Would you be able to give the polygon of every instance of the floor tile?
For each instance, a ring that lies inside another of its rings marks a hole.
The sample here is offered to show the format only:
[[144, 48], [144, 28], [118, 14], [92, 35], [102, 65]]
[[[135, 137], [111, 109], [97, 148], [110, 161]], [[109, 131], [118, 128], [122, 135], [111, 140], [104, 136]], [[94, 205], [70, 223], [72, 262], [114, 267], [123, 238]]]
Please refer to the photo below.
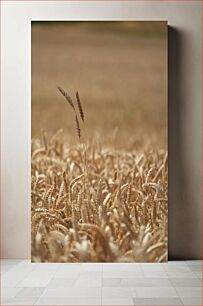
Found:
[[97, 298], [101, 297], [101, 288], [97, 288], [96, 286], [93, 290], [91, 287], [79, 287], [73, 286], [75, 287], [67, 288], [48, 289], [45, 289], [41, 297], [52, 298], [68, 298], [66, 297], [73, 298], [78, 298], [78, 295], [81, 299], [82, 298], [90, 297]]
[[191, 270], [189, 266], [185, 265], [169, 265], [168, 267], [168, 265], [164, 267], [165, 271], [168, 272], [184, 272], [191, 273]]
[[187, 265], [187, 262], [184, 260], [179, 260], [175, 261], [169, 261], [164, 265], [171, 266], [183, 266]]
[[21, 289], [22, 288], [10, 287], [3, 287], [2, 286], [1, 291], [2, 298], [12, 298], [16, 296]]
[[199, 265], [193, 265], [189, 266], [189, 269], [193, 271], [194, 273], [194, 271], [197, 272], [202, 272], [202, 265], [201, 264]]
[[101, 287], [102, 285], [102, 278], [82, 278], [78, 277], [78, 278], [75, 282], [75, 286], [82, 287], [93, 287], [91, 288], [97, 287]]
[[161, 305], [171, 305], [169, 306], [175, 305], [173, 306], [179, 305], [183, 305], [183, 303], [180, 298], [134, 298], [133, 301], [134, 301], [134, 305], [148, 305], [152, 306]]
[[55, 288], [53, 289], [60, 288], [64, 288], [71, 287], [75, 285], [76, 279], [67, 278], [63, 277], [65, 278], [57, 278], [55, 277], [48, 283], [47, 288]]
[[177, 287], [176, 290], [179, 296], [182, 297], [201, 297], [202, 295], [202, 287]]
[[102, 281], [102, 287], [122, 287], [122, 285], [121, 284], [123, 279], [119, 278], [103, 278]]
[[170, 287], [172, 286], [170, 280], [168, 279], [150, 278], [137, 278], [139, 279], [134, 278], [130, 278], [128, 279], [122, 279], [121, 282], [121, 286], [136, 287]]
[[192, 265], [202, 265], [202, 260], [187, 260], [185, 261], [187, 265], [191, 266]]
[[182, 297], [181, 299], [183, 303], [183, 305], [188, 305], [192, 306], [203, 305], [203, 302], [201, 297]]
[[181, 279], [186, 278], [197, 278], [197, 276], [192, 271], [190, 272], [184, 272], [180, 271], [182, 272], [178, 271], [179, 272], [174, 271], [172, 272], [168, 271], [167, 274], [169, 278], [183, 278]]
[[55, 306], [62, 305], [69, 305], [73, 306], [74, 305], [78, 305], [83, 306], [81, 305], [87, 306], [88, 305], [100, 306], [101, 304], [101, 298], [97, 298], [83, 297], [79, 297], [71, 298], [73, 297], [61, 298], [49, 298], [41, 297], [40, 300], [39, 298], [35, 304], [36, 305], [51, 305]]
[[115, 270], [113, 271], [103, 271], [103, 277], [106, 278], [143, 278], [143, 272], [141, 271], [133, 271], [129, 270], [127, 271], [123, 270], [119, 271], [120, 270]]
[[38, 298], [34, 297], [30, 297], [28, 298], [13, 298], [8, 300], [5, 305], [27, 305], [25, 306], [30, 305], [28, 306], [33, 305], [36, 303], [36, 302]]
[[154, 287], [138, 287], [134, 290], [132, 290], [133, 297], [150, 298], [168, 297], [172, 298], [175, 297], [179, 297], [175, 289], [171, 287], [162, 287], [158, 288]]
[[120, 306], [126, 305], [127, 306], [134, 305], [133, 299], [130, 297], [118, 297], [120, 298], [116, 297], [112, 298], [108, 297], [104, 297], [103, 299], [102, 297], [102, 305], [113, 306], [111, 305]]
[[89, 272], [85, 271], [83, 271], [79, 273], [78, 277], [81, 279], [87, 279], [85, 280], [90, 279], [101, 279], [102, 277], [102, 272], [100, 271], [94, 271], [93, 273], [88, 271]]
[[13, 286], [13, 287], [18, 285], [20, 281], [21, 282], [24, 279], [30, 274], [33, 269], [33, 268], [31, 264], [27, 265], [21, 265], [21, 263], [20, 262], [17, 266], [13, 267], [13, 268], [2, 275], [2, 282], [3, 286], [7, 286], [9, 287]]
[[46, 275], [43, 277], [30, 277], [30, 276], [21, 281], [17, 286], [22, 287], [44, 287], [48, 286], [49, 283], [53, 276], [46, 276]]
[[76, 279], [79, 275], [81, 271], [79, 269], [75, 270], [76, 269], [72, 270], [65, 269], [63, 270], [64, 269], [59, 269], [55, 274], [54, 276], [58, 278], [69, 278], [73, 279], [74, 278]]
[[168, 276], [166, 272], [167, 271], [143, 271], [143, 276], [146, 278], [168, 278]]
[[144, 272], [164, 272], [164, 268], [167, 264], [150, 263], [149, 263], [145, 264], [141, 264], [141, 267]]
[[82, 263], [81, 268], [80, 270], [82, 271], [93, 272], [97, 271], [98, 272], [102, 272], [102, 264], [98, 263]]
[[33, 263], [32, 264], [34, 268], [33, 272], [34, 271], [40, 273], [43, 269], [44, 273], [45, 271], [47, 272], [56, 271], [60, 269], [60, 263], [36, 263], [38, 264]]
[[13, 265], [3, 265], [1, 268], [1, 274], [3, 274], [7, 272], [13, 268]]
[[173, 287], [200, 287], [202, 283], [200, 279], [196, 278], [187, 278], [189, 279], [185, 278], [181, 279], [182, 278], [170, 278], [170, 281]]
[[197, 272], [193, 271], [193, 272], [197, 278], [202, 279], [202, 272]]
[[57, 270], [61, 271], [72, 272], [78, 271], [81, 272], [82, 270], [83, 264], [73, 263], [62, 263], [60, 264], [59, 262], [59, 269]]
[[1, 298], [1, 305], [4, 306], [2, 305], [7, 305], [8, 302], [9, 304], [9, 299], [7, 298]]
[[25, 260], [19, 259], [1, 259], [0, 261], [2, 266], [3, 265], [8, 265], [6, 264], [12, 265], [16, 265], [23, 262]]
[[39, 298], [41, 296], [44, 290], [44, 288], [40, 287], [26, 287], [24, 288], [23, 288], [17, 293], [16, 298], [36, 298], [34, 297]]
[[103, 287], [102, 290], [102, 299], [105, 298], [126, 298], [131, 297], [131, 292], [130, 288], [118, 287]]
[[137, 271], [137, 272], [141, 271], [141, 268], [142, 264], [138, 263], [107, 263], [103, 264], [103, 271], [110, 271], [108, 270], [115, 271]]

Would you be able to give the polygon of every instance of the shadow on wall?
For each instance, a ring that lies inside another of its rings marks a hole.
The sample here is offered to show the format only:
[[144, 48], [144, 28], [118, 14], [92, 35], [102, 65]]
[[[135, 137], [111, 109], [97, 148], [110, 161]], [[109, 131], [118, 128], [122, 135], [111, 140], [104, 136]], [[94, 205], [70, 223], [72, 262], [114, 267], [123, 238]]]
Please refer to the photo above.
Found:
[[185, 109], [184, 100], [181, 94], [184, 86], [180, 76], [184, 73], [181, 70], [182, 64], [181, 59], [181, 55], [183, 51], [181, 48], [181, 33], [173, 27], [168, 27], [168, 41], [169, 45], [168, 50], [168, 100], [169, 130], [168, 140], [169, 150], [169, 260], [188, 259], [200, 258], [201, 250], [201, 226], [198, 222], [202, 216], [198, 216], [201, 209], [198, 199], [194, 197], [195, 188], [188, 181], [189, 170], [185, 169], [183, 150], [184, 141], [183, 134], [183, 117], [180, 113]]

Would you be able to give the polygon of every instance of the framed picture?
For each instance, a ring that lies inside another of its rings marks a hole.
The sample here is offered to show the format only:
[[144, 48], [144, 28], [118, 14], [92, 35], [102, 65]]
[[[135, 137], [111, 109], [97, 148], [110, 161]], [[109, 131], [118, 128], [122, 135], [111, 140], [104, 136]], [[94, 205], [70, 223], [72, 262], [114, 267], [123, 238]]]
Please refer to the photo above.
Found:
[[31, 26], [31, 131], [32, 135], [31, 148], [31, 196], [32, 262], [166, 262], [168, 257], [168, 165], [167, 78], [168, 72], [167, 67], [168, 25], [166, 21], [117, 21], [32, 21]]

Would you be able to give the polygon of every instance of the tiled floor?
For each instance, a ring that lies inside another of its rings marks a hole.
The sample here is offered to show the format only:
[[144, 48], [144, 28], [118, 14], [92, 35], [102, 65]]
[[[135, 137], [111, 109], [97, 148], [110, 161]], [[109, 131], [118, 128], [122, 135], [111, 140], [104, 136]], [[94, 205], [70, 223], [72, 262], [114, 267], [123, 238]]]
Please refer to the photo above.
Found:
[[2, 289], [1, 293], [2, 297], [1, 305], [107, 305], [193, 305], [202, 305], [202, 261], [184, 261], [170, 262], [166, 264], [53, 264], [37, 264], [31, 263], [27, 260], [1, 260], [1, 279]]

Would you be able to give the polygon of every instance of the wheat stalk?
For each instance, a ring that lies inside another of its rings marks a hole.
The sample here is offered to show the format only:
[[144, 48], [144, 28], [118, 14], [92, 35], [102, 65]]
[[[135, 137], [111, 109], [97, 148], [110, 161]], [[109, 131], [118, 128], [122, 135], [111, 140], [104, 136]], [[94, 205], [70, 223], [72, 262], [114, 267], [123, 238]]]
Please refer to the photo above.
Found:
[[78, 91], [76, 93], [76, 98], [79, 111], [81, 119], [83, 122], [84, 124], [84, 114], [81, 102]]
[[67, 93], [68, 92], [66, 92], [59, 86], [57, 86], [57, 87], [60, 92], [65, 98], [71, 107], [75, 110], [75, 108], [73, 102], [71, 98]]

